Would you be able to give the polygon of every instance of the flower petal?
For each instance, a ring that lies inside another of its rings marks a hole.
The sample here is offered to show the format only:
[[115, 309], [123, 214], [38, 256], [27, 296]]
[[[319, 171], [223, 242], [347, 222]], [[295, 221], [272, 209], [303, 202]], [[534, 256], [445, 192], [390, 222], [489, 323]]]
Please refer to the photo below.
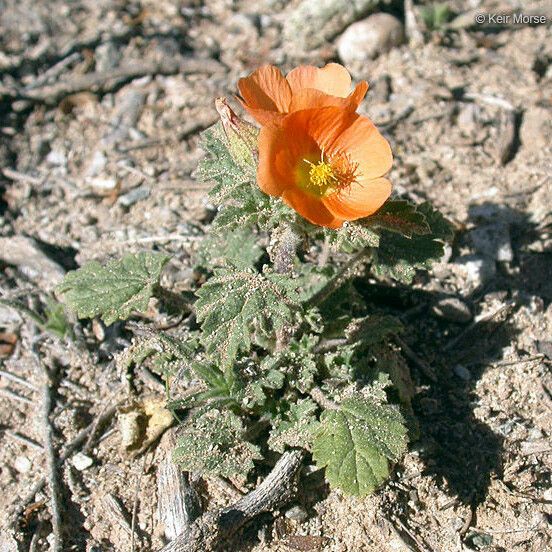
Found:
[[348, 220], [354, 220], [368, 216], [374, 213], [383, 205], [390, 195], [392, 187], [390, 182], [385, 178], [377, 178], [372, 180], [368, 180], [361, 183], [355, 183], [346, 189], [326, 197], [323, 200], [324, 204], [336, 217]]
[[238, 88], [246, 106], [250, 109], [255, 110], [259, 109], [269, 111], [274, 111], [284, 113], [288, 111], [289, 104], [291, 100], [291, 90], [288, 82], [277, 67], [270, 65], [265, 65], [258, 69], [249, 76], [238, 80]]
[[357, 172], [362, 182], [385, 175], [391, 168], [393, 159], [390, 146], [386, 139], [382, 136], [372, 122], [366, 117], [359, 116], [356, 120], [338, 136], [327, 151], [331, 153], [344, 153], [354, 162], [358, 164]]
[[316, 89], [327, 94], [344, 98], [349, 95], [351, 86], [351, 77], [346, 68], [336, 63], [331, 63], [320, 69], [313, 66], [300, 66], [292, 70], [286, 77], [293, 93], [305, 88], [311, 88]]
[[362, 81], [349, 96], [345, 98], [329, 95], [322, 91], [311, 88], [307, 88], [299, 90], [293, 94], [289, 108], [290, 112], [321, 107], [325, 107], [334, 106], [355, 112], [364, 97], [368, 89], [367, 81]]
[[275, 196], [280, 196], [284, 190], [297, 184], [297, 167], [302, 159], [309, 156], [318, 151], [318, 147], [313, 139], [290, 121], [283, 120], [282, 124], [275, 126], [262, 126], [259, 136], [259, 162], [257, 172], [258, 185], [263, 192]]
[[236, 99], [242, 106], [261, 126], [270, 125], [275, 126], [286, 114], [275, 111], [271, 111], [263, 109], [257, 109], [249, 107], [239, 96], [235, 96]]
[[288, 135], [289, 142], [294, 142], [299, 134], [303, 134], [313, 139], [318, 146], [319, 150], [329, 151], [333, 145], [339, 138], [360, 116], [357, 113], [332, 106], [327, 107], [303, 110], [295, 112], [290, 114], [282, 120], [282, 128]]
[[299, 213], [303, 217], [312, 223], [316, 225], [332, 228], [339, 228], [343, 223], [343, 219], [336, 216], [325, 206], [321, 200], [296, 188], [287, 188], [282, 195], [282, 200], [289, 206]]

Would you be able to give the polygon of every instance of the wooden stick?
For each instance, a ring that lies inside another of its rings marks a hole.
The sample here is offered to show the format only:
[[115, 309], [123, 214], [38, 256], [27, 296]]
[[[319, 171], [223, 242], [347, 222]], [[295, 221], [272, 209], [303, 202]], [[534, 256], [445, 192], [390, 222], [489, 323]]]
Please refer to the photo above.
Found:
[[217, 512], [208, 512], [193, 523], [189, 531], [184, 532], [158, 552], [210, 552], [220, 549], [222, 541], [229, 538], [248, 522], [259, 514], [269, 511], [282, 504], [290, 497], [292, 484], [299, 470], [306, 452], [302, 450], [292, 450], [284, 453], [271, 472], [255, 490], [245, 496], [233, 505]]
[[34, 89], [20, 91], [21, 99], [25, 99], [44, 103], [48, 105], [56, 105], [64, 97], [78, 92], [90, 90], [101, 93], [107, 93], [125, 82], [149, 75], [161, 75], [203, 73], [216, 73], [224, 70], [223, 66], [218, 62], [212, 59], [189, 58], [165, 59], [159, 62], [139, 62], [102, 72], [95, 72], [82, 75], [78, 75], [51, 85], [47, 85]]

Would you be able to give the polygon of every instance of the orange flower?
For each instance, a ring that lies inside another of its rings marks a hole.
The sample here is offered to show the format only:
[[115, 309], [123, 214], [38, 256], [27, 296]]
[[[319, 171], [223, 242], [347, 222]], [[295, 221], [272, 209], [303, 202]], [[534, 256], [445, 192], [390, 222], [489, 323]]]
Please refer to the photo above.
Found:
[[262, 66], [249, 76], [238, 81], [238, 88], [242, 97], [238, 99], [254, 119], [262, 125], [271, 124], [278, 121], [286, 114], [317, 107], [336, 106], [354, 112], [366, 94], [369, 85], [364, 81], [360, 82], [351, 94], [351, 78], [347, 70], [342, 65], [331, 63], [321, 69], [311, 66], [301, 66], [294, 69], [285, 77], [277, 67], [269, 65]]
[[278, 124], [262, 127], [259, 137], [259, 163], [257, 175], [260, 188], [269, 195], [281, 197], [284, 202], [313, 224], [334, 228], [340, 227], [344, 222], [359, 219], [372, 214], [381, 207], [391, 193], [391, 183], [383, 176], [390, 170], [392, 163], [392, 153], [389, 145], [370, 120], [351, 111], [336, 107], [325, 107], [299, 111], [285, 116]]

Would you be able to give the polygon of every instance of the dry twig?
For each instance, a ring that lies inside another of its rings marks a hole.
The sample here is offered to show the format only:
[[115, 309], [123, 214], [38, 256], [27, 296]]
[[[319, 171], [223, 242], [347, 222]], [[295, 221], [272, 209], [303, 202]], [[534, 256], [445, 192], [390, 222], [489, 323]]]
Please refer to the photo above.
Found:
[[101, 93], [107, 93], [126, 82], [146, 76], [199, 73], [216, 73], [224, 70], [220, 63], [211, 59], [182, 58], [180, 59], [167, 59], [157, 62], [138, 62], [103, 72], [95, 72], [82, 75], [76, 75], [69, 79], [60, 81], [52, 85], [47, 85], [34, 89], [20, 91], [21, 98], [56, 106], [63, 97], [82, 91], [93, 91]]
[[305, 455], [304, 450], [295, 450], [284, 453], [271, 472], [255, 490], [245, 496], [233, 505], [217, 512], [208, 512], [195, 521], [189, 529], [158, 552], [211, 552], [222, 549], [221, 541], [229, 539], [233, 535], [248, 522], [261, 513], [269, 511], [286, 501], [289, 497], [293, 482], [298, 472]]

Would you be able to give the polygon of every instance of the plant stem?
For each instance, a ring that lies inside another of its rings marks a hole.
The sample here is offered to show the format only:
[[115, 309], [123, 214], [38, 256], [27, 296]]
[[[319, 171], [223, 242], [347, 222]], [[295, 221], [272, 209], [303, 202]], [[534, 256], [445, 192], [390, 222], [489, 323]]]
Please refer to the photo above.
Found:
[[[293, 272], [293, 268], [296, 251], [301, 239], [300, 236], [292, 224], [284, 224], [276, 228], [271, 237], [269, 249], [269, 255], [276, 273], [292, 276]], [[284, 350], [293, 334], [293, 328], [286, 325], [277, 332], [275, 350], [278, 351]]]
[[352, 277], [357, 275], [359, 268], [363, 265], [366, 258], [370, 255], [372, 248], [365, 248], [360, 251], [342, 266], [339, 272], [334, 275], [319, 291], [312, 296], [306, 304], [307, 308], [316, 306], [322, 303], [330, 296], [344, 283]]
[[278, 227], [271, 236], [269, 251], [270, 258], [273, 264], [275, 272], [291, 276], [293, 272], [293, 265], [296, 251], [300, 241], [300, 236], [291, 224], [285, 224]]

